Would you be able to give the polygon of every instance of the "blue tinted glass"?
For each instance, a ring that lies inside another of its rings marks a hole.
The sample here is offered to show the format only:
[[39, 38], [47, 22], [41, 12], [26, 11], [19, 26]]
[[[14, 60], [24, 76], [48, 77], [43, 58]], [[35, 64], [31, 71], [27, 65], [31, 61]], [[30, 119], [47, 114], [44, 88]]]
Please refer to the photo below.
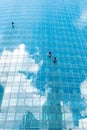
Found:
[[0, 3], [0, 130], [87, 130], [87, 0], [73, 0], [72, 1], [68, 0], [31, 0], [1, 0]]

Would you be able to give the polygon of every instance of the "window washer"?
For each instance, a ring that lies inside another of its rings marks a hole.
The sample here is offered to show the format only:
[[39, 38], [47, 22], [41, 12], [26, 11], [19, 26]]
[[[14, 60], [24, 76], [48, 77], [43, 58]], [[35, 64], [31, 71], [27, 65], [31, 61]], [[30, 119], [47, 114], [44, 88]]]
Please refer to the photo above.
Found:
[[14, 28], [14, 22], [10, 22], [12, 23], [12, 28]]
[[48, 54], [48, 57], [51, 57], [52, 55], [52, 53], [50, 51]]
[[57, 61], [57, 58], [55, 56], [53, 59], [54, 63], [58, 62]]

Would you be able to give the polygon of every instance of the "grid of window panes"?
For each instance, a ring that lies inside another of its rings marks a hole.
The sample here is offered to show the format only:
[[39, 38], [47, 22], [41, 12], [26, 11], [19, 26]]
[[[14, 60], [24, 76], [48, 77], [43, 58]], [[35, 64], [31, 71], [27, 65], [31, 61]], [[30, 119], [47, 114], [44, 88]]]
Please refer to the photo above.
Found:
[[[7, 0], [1, 0], [0, 3], [0, 130], [87, 130], [87, 73], [87, 23], [87, 4], [86, 0], [81, 1], [73, 0], [53, 0], [55, 1], [47, 0], [23, 0]], [[55, 64], [52, 58], [57, 57], [57, 61]], [[52, 53], [51, 57], [48, 56], [48, 52]], [[14, 22], [14, 27], [12, 26], [12, 22]]]

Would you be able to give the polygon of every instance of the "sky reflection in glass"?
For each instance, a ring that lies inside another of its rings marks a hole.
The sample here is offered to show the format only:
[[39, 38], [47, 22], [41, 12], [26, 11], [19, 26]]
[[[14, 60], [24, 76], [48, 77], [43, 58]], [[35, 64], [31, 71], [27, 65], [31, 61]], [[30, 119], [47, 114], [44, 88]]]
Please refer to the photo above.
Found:
[[[87, 27], [87, 0], [81, 0], [79, 1], [75, 0], [71, 1], [67, 0], [55, 0], [53, 1], [47, 0], [48, 1], [42, 0], [39, 1], [35, 0], [30, 1], [26, 0], [21, 2], [21, 0], [15, 1], [17, 0], [3, 0], [0, 4], [0, 67], [0, 130], [63, 130], [87, 130], [87, 68], [86, 70], [87, 62]], [[50, 50], [52, 53], [52, 57], [48, 57], [47, 54]], [[57, 63], [54, 64], [53, 57], [57, 57]], [[14, 21], [14, 27], [13, 29], [10, 22]]]

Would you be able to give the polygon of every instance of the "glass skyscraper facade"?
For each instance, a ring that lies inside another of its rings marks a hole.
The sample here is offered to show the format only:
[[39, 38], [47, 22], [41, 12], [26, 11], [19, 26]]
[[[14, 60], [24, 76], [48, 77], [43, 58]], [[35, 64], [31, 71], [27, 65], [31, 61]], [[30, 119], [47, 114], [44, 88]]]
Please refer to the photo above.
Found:
[[[87, 130], [87, 0], [1, 0], [0, 3], [0, 130]], [[55, 64], [53, 58], [56, 57], [57, 61]], [[49, 58], [48, 54], [50, 51], [52, 55]]]

